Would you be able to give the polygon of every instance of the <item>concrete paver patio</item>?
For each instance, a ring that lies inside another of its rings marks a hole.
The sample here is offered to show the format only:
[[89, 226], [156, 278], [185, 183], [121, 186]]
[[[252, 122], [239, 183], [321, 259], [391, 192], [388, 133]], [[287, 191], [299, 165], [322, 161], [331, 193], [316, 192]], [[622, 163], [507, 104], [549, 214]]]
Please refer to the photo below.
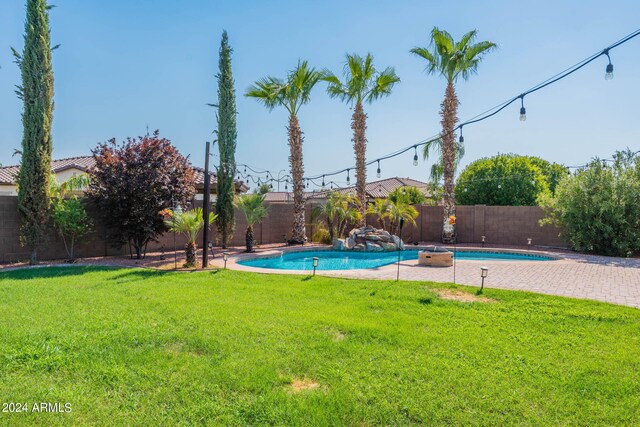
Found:
[[[640, 259], [629, 259], [595, 256], [564, 252], [544, 251], [530, 251], [534, 254], [547, 255], [560, 258], [553, 261], [483, 261], [460, 260], [455, 263], [455, 283], [480, 287], [480, 266], [489, 267], [489, 274], [484, 287], [528, 291], [576, 298], [589, 299], [640, 308]], [[454, 267], [443, 268], [418, 266], [417, 260], [407, 260], [400, 263], [400, 280], [423, 281], [454, 282]], [[397, 265], [393, 264], [373, 269], [317, 271], [318, 275], [337, 277], [395, 280]], [[308, 271], [281, 270], [246, 267], [235, 262], [252, 255], [240, 254], [231, 257], [228, 263], [228, 268], [252, 272], [287, 274], [308, 274]], [[288, 249], [279, 248], [278, 250], [263, 252], [262, 256]], [[478, 247], [461, 247], [459, 249], [478, 250]], [[291, 250], [307, 250], [312, 248], [291, 248]]]

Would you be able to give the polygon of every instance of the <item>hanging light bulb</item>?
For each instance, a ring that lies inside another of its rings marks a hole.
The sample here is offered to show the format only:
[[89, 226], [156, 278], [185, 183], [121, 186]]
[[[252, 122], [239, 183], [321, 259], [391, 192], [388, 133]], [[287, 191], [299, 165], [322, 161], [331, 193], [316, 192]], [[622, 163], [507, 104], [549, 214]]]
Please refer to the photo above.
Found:
[[346, 180], [348, 186], [350, 183], [349, 169], [347, 169], [347, 176]]
[[322, 183], [321, 185], [323, 190], [325, 187], [325, 175], [323, 175], [322, 178]]
[[306, 184], [306, 188], [309, 188], [309, 180], [307, 180]]
[[607, 56], [608, 60], [608, 65], [606, 66], [605, 79], [606, 80], [612, 80], [613, 78], [613, 66], [610, 58], [608, 49], [606, 49], [603, 53]]
[[526, 121], [527, 117], [526, 114], [526, 110], [524, 106], [524, 95], [522, 95], [520, 96], [521, 102], [520, 115], [519, 119], [523, 122]]
[[244, 166], [244, 173], [246, 176], [247, 173], [246, 166]]
[[285, 181], [285, 191], [288, 191], [288, 181]]
[[418, 159], [417, 150], [417, 146], [414, 145], [414, 151], [413, 164], [414, 166], [418, 166]]
[[498, 184], [498, 189], [501, 189], [502, 188], [501, 184]]
[[464, 143], [464, 138], [462, 132], [462, 124], [460, 127], [460, 132], [459, 143]]
[[380, 162], [378, 159], [378, 163], [376, 176], [377, 178], [381, 178], [381, 171], [380, 166]]

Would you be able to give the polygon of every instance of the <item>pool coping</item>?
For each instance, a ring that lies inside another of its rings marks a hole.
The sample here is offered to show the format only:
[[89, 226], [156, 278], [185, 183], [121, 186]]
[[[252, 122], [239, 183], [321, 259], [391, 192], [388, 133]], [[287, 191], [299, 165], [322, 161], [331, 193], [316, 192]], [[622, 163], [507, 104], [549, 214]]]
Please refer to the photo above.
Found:
[[[283, 274], [308, 275], [312, 273], [312, 270], [296, 270], [256, 267], [239, 264], [239, 262], [252, 259], [276, 257], [284, 253], [295, 252], [322, 251], [329, 251], [334, 248], [330, 245], [323, 245], [315, 244], [301, 246], [285, 247], [269, 250], [257, 253], [241, 253], [230, 256], [227, 263], [227, 268], [240, 271], [271, 274]], [[478, 252], [505, 253], [540, 256], [551, 258], [551, 260], [520, 260], [514, 259], [497, 261], [503, 262], [524, 263], [556, 261], [560, 261], [568, 257], [560, 252], [536, 249], [511, 249], [487, 247], [439, 245], [453, 252]], [[372, 271], [376, 271], [386, 268], [397, 263], [393, 263], [375, 267], [358, 269], [338, 270], [317, 270], [316, 274], [329, 276], [342, 273], [346, 271], [356, 272], [361, 270]], [[456, 263], [474, 263], [479, 265], [488, 261], [486, 260], [466, 260], [457, 260]], [[411, 245], [411, 250], [423, 250], [434, 245]], [[453, 267], [421, 266], [427, 269], [444, 269]], [[399, 264], [415, 261], [417, 264], [417, 260], [401, 260]]]

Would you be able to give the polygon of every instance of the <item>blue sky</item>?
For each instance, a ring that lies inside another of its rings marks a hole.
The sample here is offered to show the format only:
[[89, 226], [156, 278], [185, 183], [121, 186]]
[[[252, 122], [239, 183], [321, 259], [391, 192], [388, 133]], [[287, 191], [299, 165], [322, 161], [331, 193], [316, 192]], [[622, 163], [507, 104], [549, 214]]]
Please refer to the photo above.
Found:
[[[211, 139], [215, 124], [214, 110], [205, 104], [216, 101], [216, 75], [220, 34], [226, 28], [234, 50], [233, 63], [238, 99], [238, 161], [277, 172], [288, 167], [284, 110], [270, 111], [242, 94], [253, 81], [265, 75], [284, 76], [301, 58], [318, 67], [341, 71], [345, 52], [372, 53], [379, 68], [393, 65], [402, 80], [390, 97], [365, 107], [368, 114], [369, 160], [430, 137], [440, 129], [438, 112], [445, 86], [443, 79], [423, 73], [424, 63], [407, 53], [411, 47], [428, 45], [428, 34], [433, 25], [446, 29], [457, 38], [470, 29], [479, 29], [479, 39], [495, 41], [500, 49], [486, 57], [475, 77], [458, 84], [461, 119], [468, 119], [568, 67], [639, 27], [640, 5], [637, 1], [436, 2], [424, 1], [373, 2], [367, 1], [170, 1], [148, 0], [130, 1], [58, 0], [51, 13], [52, 43], [63, 45], [54, 54], [55, 91], [54, 158], [85, 155], [99, 142], [115, 137], [119, 140], [157, 128], [197, 165], [203, 163], [204, 141]], [[640, 37], [612, 51], [615, 79], [604, 81], [604, 57], [574, 75], [526, 99], [528, 121], [518, 121], [519, 105], [514, 105], [493, 119], [465, 129], [466, 154], [463, 164], [483, 156], [511, 152], [536, 155], [564, 164], [581, 164], [595, 156], [607, 157], [618, 148], [640, 149], [638, 110], [640, 95]], [[313, 175], [353, 165], [349, 107], [327, 96], [322, 84], [313, 92], [310, 104], [302, 108], [300, 118], [304, 136], [305, 175]], [[21, 103], [12, 92], [20, 77], [10, 53], [10, 45], [21, 51], [24, 20], [24, 0], [1, 0], [0, 11], [0, 164], [12, 164], [18, 160], [10, 156], [21, 140]], [[382, 162], [383, 177], [399, 175], [427, 180], [430, 162], [412, 167], [412, 151], [403, 157]], [[368, 172], [375, 179], [375, 167]]]

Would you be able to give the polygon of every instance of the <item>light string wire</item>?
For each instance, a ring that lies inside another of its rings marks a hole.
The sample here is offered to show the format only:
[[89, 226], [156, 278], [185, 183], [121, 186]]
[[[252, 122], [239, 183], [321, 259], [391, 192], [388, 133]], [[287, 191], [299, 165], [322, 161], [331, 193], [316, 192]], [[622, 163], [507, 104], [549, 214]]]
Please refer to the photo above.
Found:
[[[606, 71], [609, 73], [610, 58], [609, 53], [617, 47], [640, 35], [640, 28], [627, 35], [605, 48], [539, 83], [515, 96], [510, 98], [459, 124], [446, 134], [439, 133], [408, 146], [366, 162], [366, 166], [399, 156], [407, 152], [429, 144], [462, 129], [466, 126], [484, 121], [496, 115], [518, 100], [522, 103], [521, 114], [524, 109], [524, 98], [528, 95], [547, 87], [569, 76], [604, 55], [609, 61]], [[253, 176], [248, 175], [254, 183], [281, 182], [292, 183], [290, 175], [279, 178], [275, 178], [272, 171], [255, 168], [245, 164], [236, 164], [246, 169], [260, 175], [265, 173], [267, 177], [264, 181], [260, 178], [256, 181]], [[357, 169], [355, 166], [345, 168], [311, 176], [303, 177], [303, 181], [307, 183], [306, 188], [309, 182], [319, 186], [315, 181], [340, 174]], [[587, 164], [576, 166], [569, 166], [568, 169], [577, 169], [585, 167]], [[236, 172], [242, 176], [244, 176], [237, 167]], [[603, 159], [603, 161], [614, 161], [611, 159]], [[336, 181], [328, 181], [334, 184]]]

